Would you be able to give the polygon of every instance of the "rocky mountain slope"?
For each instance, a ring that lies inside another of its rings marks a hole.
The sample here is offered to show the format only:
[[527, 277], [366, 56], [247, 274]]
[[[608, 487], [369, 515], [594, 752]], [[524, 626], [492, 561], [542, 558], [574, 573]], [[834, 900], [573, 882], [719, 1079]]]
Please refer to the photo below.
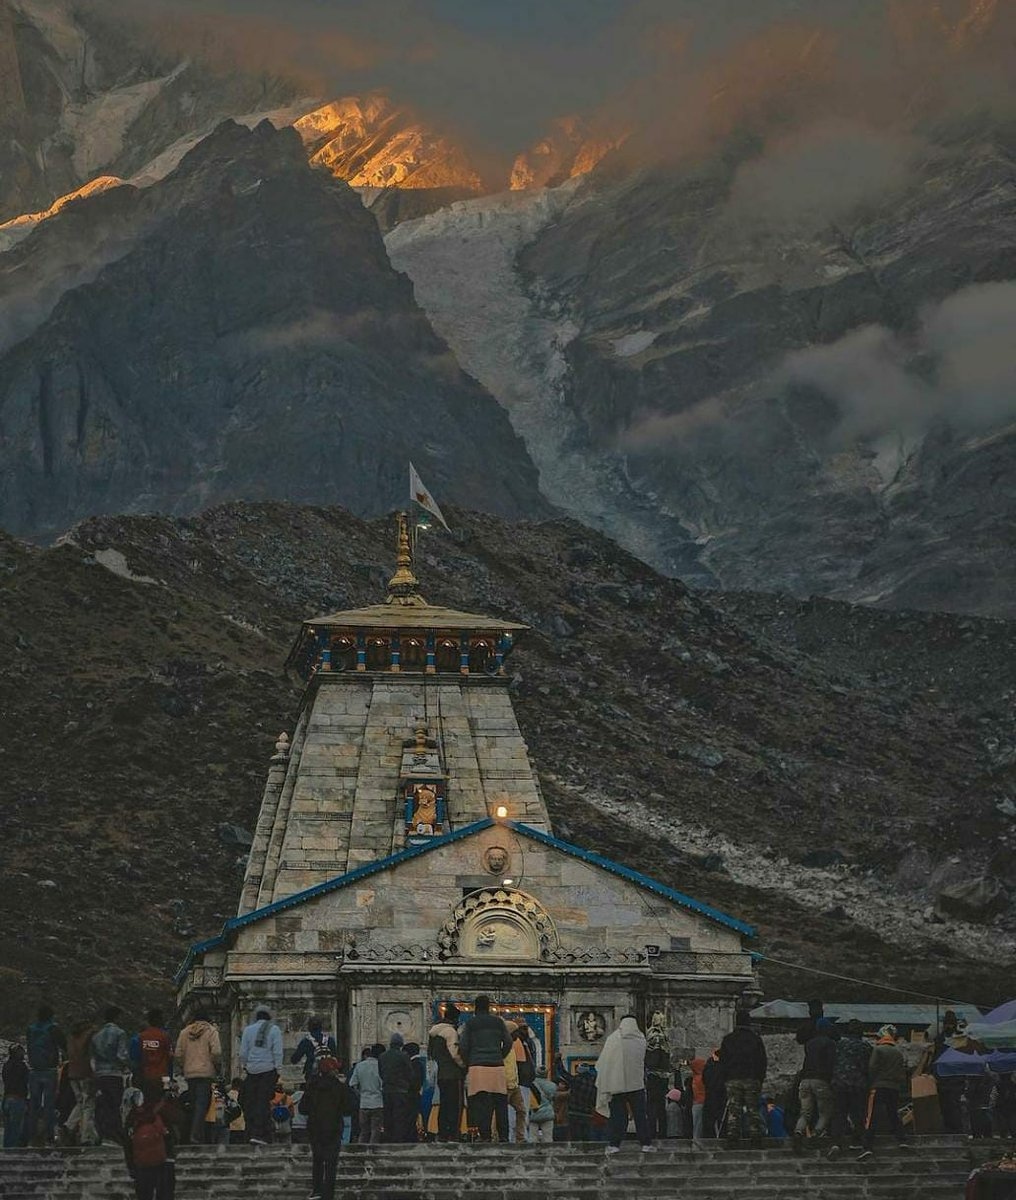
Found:
[[[569, 520], [519, 524], [453, 511], [453, 534], [427, 536], [418, 566], [429, 600], [517, 617], [534, 627], [513, 657], [517, 708], [559, 832], [759, 924], [767, 993], [855, 998], [867, 989], [781, 967], [787, 962], [984, 1004], [1003, 999], [1016, 963], [1013, 929], [1016, 767], [1011, 701], [1016, 693], [1016, 635], [1008, 622], [861, 611], [842, 605], [694, 593]], [[377, 599], [393, 559], [388, 521], [363, 522], [337, 509], [231, 504], [192, 518], [110, 517], [87, 521], [54, 548], [42, 549], [7, 538], [0, 545], [0, 720], [16, 734], [0, 746], [5, 830], [0, 859], [7, 888], [0, 936], [0, 1030], [15, 1030], [41, 994], [54, 997], [65, 1016], [116, 999], [133, 1013], [169, 992], [168, 976], [193, 938], [214, 930], [235, 909], [243, 851], [231, 826], [251, 829], [276, 735], [293, 726], [300, 692], [282, 666], [299, 621], [313, 613]]]
[[[394, 229], [387, 238], [391, 260], [413, 278], [421, 302], [462, 363], [505, 404], [537, 461], [546, 493], [567, 511], [614, 536], [662, 569], [707, 586], [790, 589], [888, 605], [1013, 615], [1014, 438], [1013, 361], [1006, 342], [1016, 304], [1015, 126], [983, 120], [926, 130], [918, 151], [868, 131], [830, 127], [780, 149], [736, 146], [690, 165], [620, 170], [607, 159], [590, 178], [508, 203], [500, 197], [467, 202]], [[862, 171], [872, 155], [881, 156], [865, 189], [814, 198], [816, 171], [834, 168], [837, 154]], [[892, 155], [910, 155], [895, 171]]]
[[0, 360], [0, 518], [14, 531], [44, 537], [91, 513], [124, 509], [190, 512], [211, 500], [233, 498], [333, 499], [364, 513], [385, 510], [405, 494], [409, 459], [443, 497], [513, 515], [547, 512], [530, 459], [498, 404], [463, 372], [414, 302], [410, 283], [390, 267], [375, 223], [346, 184], [308, 166], [299, 136], [264, 123], [253, 130], [228, 122], [189, 153], [173, 175], [147, 189], [119, 187], [69, 206], [0, 259], [0, 311], [9, 347]]

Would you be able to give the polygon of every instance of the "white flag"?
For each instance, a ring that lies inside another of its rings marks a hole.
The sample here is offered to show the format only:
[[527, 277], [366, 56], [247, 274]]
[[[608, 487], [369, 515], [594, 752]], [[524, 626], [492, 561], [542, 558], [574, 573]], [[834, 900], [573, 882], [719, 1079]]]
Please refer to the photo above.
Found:
[[437, 503], [431, 494], [425, 487], [414, 465], [410, 462], [409, 466], [410, 476], [410, 498], [437, 518], [444, 528], [450, 532], [448, 525]]

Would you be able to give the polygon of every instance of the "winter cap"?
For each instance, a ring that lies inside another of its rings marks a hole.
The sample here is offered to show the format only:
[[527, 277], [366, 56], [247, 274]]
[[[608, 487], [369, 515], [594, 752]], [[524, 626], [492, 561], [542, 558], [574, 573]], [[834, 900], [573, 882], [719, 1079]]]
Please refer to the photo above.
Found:
[[879, 1039], [890, 1039], [895, 1041], [897, 1037], [897, 1029], [895, 1025], [887, 1023], [878, 1030], [878, 1035]]
[[666, 1095], [666, 1099], [676, 1103], [680, 1102], [683, 1093], [677, 1088], [671, 1088]]
[[330, 1074], [339, 1071], [340, 1065], [337, 1059], [332, 1056], [327, 1056], [319, 1060], [318, 1065], [318, 1071], [323, 1074]]
[[269, 1007], [264, 1004], [259, 1004], [255, 1010], [255, 1019], [261, 1018], [266, 1019], [271, 1019], [271, 1012]]
[[401, 1048], [404, 1044], [404, 1038], [402, 1034], [397, 1032], [393, 1032], [390, 1037], [389, 1046], [392, 1048]]
[[453, 1024], [457, 1022], [461, 1014], [459, 1009], [454, 1003], [449, 1003], [444, 1006], [444, 1020]]

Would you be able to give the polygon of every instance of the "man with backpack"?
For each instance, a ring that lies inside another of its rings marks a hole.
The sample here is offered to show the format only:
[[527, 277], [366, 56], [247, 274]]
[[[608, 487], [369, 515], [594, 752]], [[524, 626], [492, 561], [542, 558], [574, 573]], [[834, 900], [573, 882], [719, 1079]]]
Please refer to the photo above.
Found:
[[163, 1096], [161, 1084], [149, 1080], [144, 1083], [142, 1090], [143, 1102], [132, 1109], [125, 1123], [129, 1167], [134, 1180], [137, 1200], [162, 1200], [166, 1194], [169, 1128], [163, 1118], [162, 1106]]
[[116, 1005], [105, 1009], [103, 1026], [92, 1037], [92, 1052], [96, 1082], [96, 1125], [100, 1140], [122, 1144], [123, 1138], [120, 1110], [123, 1097], [125, 1075], [129, 1069], [129, 1048], [126, 1032], [118, 1023], [122, 1011]]
[[43, 1136], [47, 1145], [54, 1140], [56, 1120], [56, 1097], [59, 1065], [66, 1050], [66, 1041], [63, 1033], [55, 1023], [53, 1009], [45, 1003], [38, 1008], [36, 1020], [27, 1028], [26, 1051], [28, 1067], [28, 1141], [35, 1137], [39, 1115], [43, 1117]]
[[444, 1006], [442, 1019], [430, 1028], [428, 1040], [428, 1056], [436, 1066], [436, 1076], [438, 1093], [437, 1138], [439, 1142], [458, 1142], [460, 1138], [463, 1081], [465, 1074], [465, 1065], [459, 1052], [457, 1027], [461, 1013], [455, 1004], [449, 1003]]
[[140, 1075], [141, 1079], [159, 1082], [172, 1076], [173, 1046], [162, 1012], [158, 1009], [151, 1009], [147, 1015], [147, 1025], [131, 1040], [130, 1057], [136, 1073]]
[[279, 1073], [283, 1064], [283, 1047], [281, 1029], [272, 1022], [270, 1008], [260, 1004], [255, 1011], [254, 1019], [242, 1033], [239, 1057], [240, 1065], [246, 1072], [243, 1100], [243, 1106], [250, 1145], [265, 1145], [272, 1141], [273, 1133], [271, 1103]]
[[311, 1017], [308, 1022], [308, 1034], [301, 1039], [291, 1057], [290, 1062], [295, 1065], [304, 1060], [303, 1072], [305, 1081], [310, 1079], [317, 1071], [320, 1061], [325, 1057], [337, 1057], [337, 1047], [334, 1037], [323, 1030], [323, 1021], [317, 1017]]
[[307, 1118], [307, 1133], [312, 1155], [313, 1186], [309, 1200], [334, 1200], [337, 1164], [344, 1121], [347, 1116], [351, 1116], [356, 1106], [356, 1099], [348, 1085], [340, 1078], [338, 1061], [331, 1056], [320, 1059], [317, 1071], [309, 1080], [300, 1103], [300, 1110]]
[[190, 1112], [190, 1141], [197, 1144], [203, 1143], [205, 1132], [205, 1118], [210, 1102], [213, 1083], [218, 1075], [221, 1064], [221, 1044], [218, 1030], [210, 1023], [206, 1011], [197, 1010], [192, 1021], [181, 1031], [176, 1048], [176, 1057], [187, 1084], [187, 1100]]

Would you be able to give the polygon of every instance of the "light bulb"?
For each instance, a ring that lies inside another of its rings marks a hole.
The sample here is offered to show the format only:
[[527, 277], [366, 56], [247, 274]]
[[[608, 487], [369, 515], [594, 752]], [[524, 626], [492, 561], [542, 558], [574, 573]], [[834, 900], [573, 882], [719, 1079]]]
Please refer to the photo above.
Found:
[[508, 817], [508, 811], [507, 807], [503, 805], [499, 805], [495, 810], [495, 814], [497, 817], [502, 819]]

